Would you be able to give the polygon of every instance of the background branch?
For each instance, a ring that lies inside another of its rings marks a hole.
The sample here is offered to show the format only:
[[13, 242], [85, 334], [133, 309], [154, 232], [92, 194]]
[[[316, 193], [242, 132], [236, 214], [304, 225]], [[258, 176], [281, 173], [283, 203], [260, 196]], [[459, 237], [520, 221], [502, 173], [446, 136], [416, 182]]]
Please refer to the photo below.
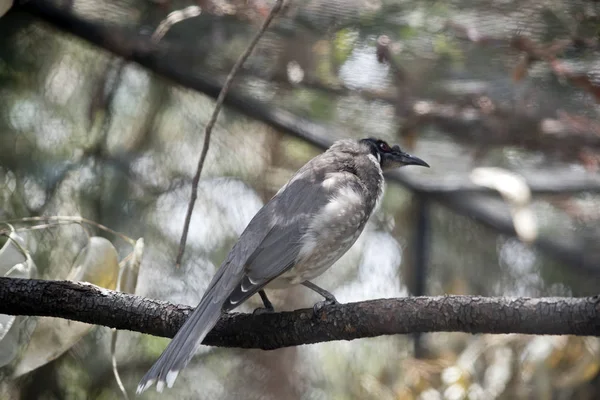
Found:
[[[348, 340], [385, 335], [424, 332], [457, 331], [472, 333], [500, 333], [600, 335], [600, 296], [581, 298], [491, 298], [471, 296], [442, 296], [438, 297], [415, 297], [375, 300], [324, 307], [319, 315], [313, 314], [312, 308], [280, 313], [258, 315], [244, 314], [230, 314], [223, 316], [215, 328], [205, 339], [204, 344], [215, 346], [270, 349], [337, 340]], [[0, 278], [0, 314], [52, 316], [161, 336], [172, 337], [184, 322], [192, 307], [149, 299], [75, 282]]]
[[[149, 38], [123, 28], [112, 26], [105, 26], [82, 19], [43, 0], [32, 0], [14, 7], [16, 11], [21, 10], [37, 17], [59, 29], [76, 36], [139, 65], [180, 85], [194, 90], [216, 99], [223, 89], [223, 82], [218, 78], [203, 71], [185, 71], [172, 61], [174, 55], [170, 50], [174, 45], [163, 43], [154, 43]], [[335, 126], [326, 126], [296, 115], [284, 109], [260, 100], [233, 89], [228, 92], [223, 102], [237, 111], [254, 119], [264, 122], [274, 128], [290, 134], [322, 149], [329, 147], [332, 143], [331, 137], [344, 137], [348, 134]], [[552, 194], [572, 192], [600, 192], [600, 179], [591, 173], [583, 177], [579, 174], [566, 173], [557, 179], [555, 171], [548, 172], [543, 170], [527, 175], [527, 171], [522, 171], [532, 192], [540, 194]], [[493, 190], [472, 184], [468, 179], [451, 176], [443, 180], [429, 176], [425, 179], [416, 175], [396, 171], [388, 176], [413, 191], [437, 194], [454, 193], [458, 191], [472, 193], [488, 193], [495, 194]], [[432, 118], [439, 106], [431, 105], [429, 114]], [[464, 132], [465, 126], [460, 124], [460, 130]], [[522, 137], [522, 130], [517, 136]]]

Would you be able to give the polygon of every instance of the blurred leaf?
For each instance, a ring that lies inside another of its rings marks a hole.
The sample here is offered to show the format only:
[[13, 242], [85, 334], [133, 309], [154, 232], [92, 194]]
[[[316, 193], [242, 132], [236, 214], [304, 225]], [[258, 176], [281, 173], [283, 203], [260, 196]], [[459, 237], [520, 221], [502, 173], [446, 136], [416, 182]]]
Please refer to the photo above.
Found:
[[571, 337], [565, 343], [560, 352], [562, 360], [560, 368], [556, 368], [559, 373], [557, 377], [553, 381], [554, 386], [558, 388], [574, 388], [595, 378], [600, 370], [600, 364], [599, 360], [600, 354], [600, 339], [593, 337]]
[[324, 40], [319, 40], [313, 47], [313, 52], [315, 56], [315, 63], [316, 61], [315, 69], [316, 77], [322, 82], [329, 84], [335, 84], [337, 81], [337, 76], [334, 70], [333, 72], [331, 58], [335, 57], [333, 53], [335, 50], [331, 42]]
[[0, 341], [0, 368], [8, 364], [17, 356], [19, 348], [19, 343], [20, 331], [19, 327], [25, 318], [20, 316], [18, 317], [1, 314], [0, 317], [0, 335], [2, 338]]
[[[55, 359], [68, 350], [90, 331], [93, 325], [58, 318], [44, 317], [39, 319], [37, 326], [31, 338], [28, 348], [18, 364], [14, 372], [14, 377], [20, 376], [36, 369]], [[91, 237], [88, 243], [82, 250], [77, 257], [67, 279], [88, 282], [109, 289], [115, 289], [119, 270], [117, 251], [109, 240], [101, 237]]]
[[8, 239], [0, 249], [0, 273], [2, 276], [6, 276], [10, 269], [17, 265], [26, 261], [28, 257], [23, 253], [22, 248], [25, 244], [24, 239], [13, 231], [9, 235]]
[[440, 56], [447, 56], [453, 63], [458, 64], [462, 63], [464, 58], [464, 54], [454, 41], [451, 41], [449, 38], [442, 34], [440, 34], [433, 37], [433, 49], [436, 54]]
[[336, 32], [333, 42], [333, 52], [334, 60], [337, 65], [343, 64], [348, 58], [351, 55], [358, 37], [358, 32], [352, 29], [346, 28]]
[[125, 265], [123, 271], [121, 272], [122, 276], [117, 289], [118, 290], [128, 293], [135, 293], [137, 285], [139, 270], [141, 263], [143, 255], [144, 247], [144, 239], [140, 237], [136, 242], [130, 261]]
[[[6, 277], [28, 279], [37, 277], [37, 269], [31, 258], [24, 248], [25, 240], [14, 231], [10, 233], [9, 238], [0, 249], [0, 275]], [[17, 356], [20, 347], [19, 342], [25, 326], [26, 317], [0, 314], [0, 367], [7, 365]]]
[[112, 243], [108, 240], [102, 237], [91, 237], [87, 245], [79, 254], [76, 259], [72, 269], [67, 278], [69, 280], [88, 282], [112, 290], [116, 289], [117, 280], [119, 271], [118, 258], [117, 252]]
[[537, 238], [538, 230], [538, 226], [536, 218], [530, 205], [531, 201], [531, 192], [527, 183], [523, 177], [506, 169], [490, 167], [478, 167], [473, 170], [470, 176], [471, 181], [475, 184], [493, 189], [499, 192], [510, 208], [513, 224], [518, 237], [525, 243], [531, 243]]
[[522, 378], [524, 382], [529, 382], [534, 376], [537, 370], [544, 368], [545, 363], [551, 365], [557, 363], [556, 355], [558, 354], [556, 351], [564, 348], [568, 340], [568, 338], [564, 336], [538, 336], [529, 341], [521, 352], [520, 360], [522, 365]]
[[502, 346], [494, 349], [488, 356], [489, 361], [484, 376], [483, 388], [489, 397], [497, 398], [504, 394], [513, 376], [513, 370], [512, 368], [514, 356], [513, 350], [508, 346]]

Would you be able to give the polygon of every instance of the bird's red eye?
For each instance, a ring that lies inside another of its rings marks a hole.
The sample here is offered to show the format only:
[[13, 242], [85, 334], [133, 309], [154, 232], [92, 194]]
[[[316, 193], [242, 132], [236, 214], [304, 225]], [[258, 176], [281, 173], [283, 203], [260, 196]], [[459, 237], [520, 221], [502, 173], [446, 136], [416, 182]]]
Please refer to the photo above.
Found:
[[389, 152], [390, 150], [390, 148], [388, 144], [384, 142], [381, 142], [379, 145], [380, 149], [385, 152]]

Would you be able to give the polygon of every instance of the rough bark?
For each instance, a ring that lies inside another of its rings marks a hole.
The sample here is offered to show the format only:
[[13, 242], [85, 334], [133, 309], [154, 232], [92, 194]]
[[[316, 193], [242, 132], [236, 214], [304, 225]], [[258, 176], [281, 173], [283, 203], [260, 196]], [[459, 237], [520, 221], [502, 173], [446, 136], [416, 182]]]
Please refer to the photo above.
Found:
[[[580, 298], [493, 298], [470, 296], [442, 296], [382, 299], [324, 307], [317, 315], [310, 309], [302, 309], [290, 312], [257, 315], [232, 313], [223, 316], [217, 325], [204, 341], [206, 345], [230, 347], [270, 349], [337, 340], [348, 340], [385, 335], [424, 332], [457, 331], [472, 333], [500, 333], [600, 335], [600, 296]], [[0, 278], [0, 314], [52, 316], [172, 338], [193, 308], [99, 288], [92, 285], [66, 281], [53, 281]]]

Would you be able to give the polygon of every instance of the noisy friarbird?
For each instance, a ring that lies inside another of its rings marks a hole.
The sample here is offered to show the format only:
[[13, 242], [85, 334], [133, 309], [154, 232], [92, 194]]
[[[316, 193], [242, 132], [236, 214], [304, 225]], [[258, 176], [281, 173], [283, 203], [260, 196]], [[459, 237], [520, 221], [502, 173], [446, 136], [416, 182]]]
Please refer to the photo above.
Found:
[[392, 147], [382, 140], [369, 138], [360, 140], [341, 140], [336, 142], [325, 152], [315, 157], [302, 167], [252, 219], [216, 273], [198, 305], [156, 362], [141, 380], [136, 392], [141, 393], [156, 382], [158, 391], [162, 391], [165, 385], [172, 386], [180, 370], [186, 366], [207, 334], [215, 325], [222, 313], [232, 310], [253, 295], [259, 293], [267, 310], [273, 310], [263, 288], [281, 288], [301, 284], [321, 294], [327, 303], [336, 303], [335, 297], [311, 282], [334, 264], [357, 240], [384, 191], [383, 171], [410, 165], [429, 167], [427, 163], [402, 151], [397, 145]]

